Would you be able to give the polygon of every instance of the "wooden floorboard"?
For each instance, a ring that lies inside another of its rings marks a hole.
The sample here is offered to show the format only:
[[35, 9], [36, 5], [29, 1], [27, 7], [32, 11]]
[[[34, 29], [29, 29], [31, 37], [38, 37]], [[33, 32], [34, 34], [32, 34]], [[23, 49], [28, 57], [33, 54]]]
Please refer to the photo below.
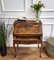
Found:
[[39, 57], [39, 53], [40, 49], [39, 48], [35, 48], [34, 47], [32, 48], [33, 47], [29, 48], [31, 47], [27, 48], [23, 47], [25, 48], [21, 47], [17, 49], [17, 55], [15, 59], [14, 56], [14, 49], [12, 48], [7, 48], [7, 55], [4, 57], [0, 56], [0, 60], [54, 60], [54, 59], [51, 58], [47, 56], [46, 52], [45, 54], [45, 49], [42, 50], [42, 55], [41, 53], [42, 57], [42, 58]]

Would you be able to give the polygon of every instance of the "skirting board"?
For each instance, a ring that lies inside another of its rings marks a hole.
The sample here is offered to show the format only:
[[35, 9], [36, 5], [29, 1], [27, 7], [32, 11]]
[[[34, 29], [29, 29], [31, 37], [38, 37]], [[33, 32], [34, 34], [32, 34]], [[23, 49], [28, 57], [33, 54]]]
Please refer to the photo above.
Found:
[[[19, 47], [38, 47], [38, 44], [19, 44]], [[43, 47], [45, 47], [46, 43], [46, 41], [43, 41]], [[41, 47], [41, 44], [39, 44], [39, 47]], [[12, 46], [6, 46], [9, 47], [14, 47]], [[16, 46], [17, 48], [17, 45]]]

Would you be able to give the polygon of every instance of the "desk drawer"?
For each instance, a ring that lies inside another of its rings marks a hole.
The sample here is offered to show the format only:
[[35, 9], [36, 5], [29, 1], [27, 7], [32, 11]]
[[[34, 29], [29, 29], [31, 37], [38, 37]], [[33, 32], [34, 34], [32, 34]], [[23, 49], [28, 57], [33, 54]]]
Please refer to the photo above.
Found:
[[37, 44], [42, 42], [42, 40], [40, 39], [30, 39], [26, 38], [28, 39], [15, 39], [12, 41], [16, 44], [32, 44], [37, 43]]

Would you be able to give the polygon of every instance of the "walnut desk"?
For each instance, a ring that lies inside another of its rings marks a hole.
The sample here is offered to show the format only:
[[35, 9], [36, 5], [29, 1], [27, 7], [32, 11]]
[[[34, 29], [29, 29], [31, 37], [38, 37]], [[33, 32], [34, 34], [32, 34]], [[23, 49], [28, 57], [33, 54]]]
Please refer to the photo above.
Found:
[[14, 57], [15, 56], [16, 58], [16, 49], [15, 45], [16, 43], [18, 47], [18, 44], [38, 44], [38, 48], [40, 43], [41, 44], [40, 51], [40, 58], [41, 56], [42, 44], [42, 25], [41, 21], [38, 23], [34, 21], [27, 21], [25, 22], [18, 22], [14, 23], [13, 38], [13, 45], [15, 53]]

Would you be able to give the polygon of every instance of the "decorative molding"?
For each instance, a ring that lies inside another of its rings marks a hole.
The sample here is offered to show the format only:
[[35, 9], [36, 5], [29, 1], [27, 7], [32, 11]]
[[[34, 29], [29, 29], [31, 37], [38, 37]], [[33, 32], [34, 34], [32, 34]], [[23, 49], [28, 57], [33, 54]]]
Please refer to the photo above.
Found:
[[54, 16], [40, 16], [40, 19], [54, 19]]
[[54, 9], [42, 9], [42, 12], [54, 12]]
[[[19, 18], [20, 17], [12, 16], [6, 15], [8, 16], [4, 16], [0, 17], [2, 19], [10, 18], [11, 19]], [[40, 19], [54, 19], [54, 16], [40, 16]], [[33, 17], [32, 15], [31, 17], [27, 18], [29, 17], [25, 17], [29, 20], [31, 19], [32, 21], [34, 19], [35, 20], [35, 18], [33, 18]], [[22, 16], [20, 19], [22, 19], [24, 17]]]
[[[42, 9], [42, 12], [54, 12], [54, 8], [46, 8], [46, 7]], [[33, 5], [35, 1], [37, 2], [40, 0], [31, 0], [32, 2]], [[42, 0], [44, 2], [45, 1], [45, 4], [47, 0]], [[48, 3], [49, 3], [49, 2], [48, 1]]]
[[[12, 8], [9, 8], [5, 4], [4, 0], [1, 0], [2, 8], [3, 11], [8, 11], [9, 12], [9, 11], [12, 12], [12, 11], [15, 12], [15, 11], [18, 11], [21, 12], [21, 11], [26, 11], [26, 6], [25, 5], [26, 5], [26, 0], [21, 0], [21, 1], [25, 1], [22, 3], [23, 4], [23, 8], [20, 7], [20, 9], [17, 9], [17, 8], [15, 9], [15, 8], [12, 9]], [[18, 1], [18, 0], [15, 0], [15, 1]], [[6, 2], [7, 0], [5, 0]], [[19, 0], [20, 1], [20, 0]], [[20, 3], [19, 4], [20, 4]]]

